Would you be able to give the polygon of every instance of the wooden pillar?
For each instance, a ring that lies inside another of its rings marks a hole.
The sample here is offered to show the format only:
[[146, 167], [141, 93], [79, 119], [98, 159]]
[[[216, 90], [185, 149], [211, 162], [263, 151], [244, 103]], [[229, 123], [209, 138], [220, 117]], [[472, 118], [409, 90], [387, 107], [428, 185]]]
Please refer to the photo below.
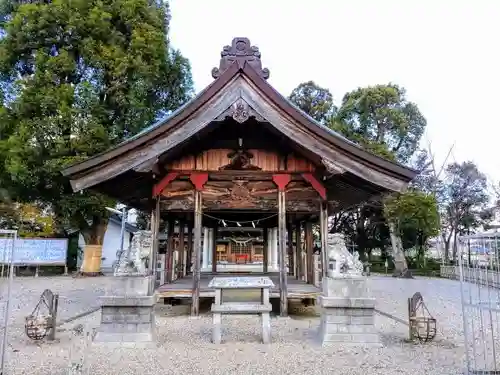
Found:
[[[321, 248], [321, 254], [322, 274], [324, 278], [327, 275], [328, 271], [328, 251], [327, 246], [328, 224], [327, 199], [327, 190], [323, 184], [311, 173], [303, 173], [302, 176], [304, 180], [308, 181], [311, 185], [317, 192], [321, 198], [320, 205], [320, 226]], [[309, 259], [309, 251], [308, 254], [308, 270], [310, 262], [312, 265], [312, 260]], [[314, 264], [313, 266], [311, 274], [314, 274]], [[314, 283], [314, 280], [311, 281]]]
[[279, 200], [279, 215], [278, 238], [278, 242], [279, 246], [278, 253], [280, 276], [280, 316], [288, 316], [287, 291], [287, 276], [285, 260], [286, 254], [286, 229], [285, 190], [278, 192]]
[[288, 255], [288, 264], [289, 266], [288, 271], [292, 276], [293, 274], [294, 265], [293, 260], [293, 248], [294, 250], [293, 241], [293, 226], [291, 222], [289, 222], [287, 228], [287, 235]]
[[309, 220], [305, 224], [305, 245], [306, 251], [307, 273], [307, 278], [306, 276], [307, 283], [312, 284], [314, 281], [313, 273], [314, 275], [313, 243], [313, 239], [312, 224]]
[[190, 220], [188, 223], [187, 249], [186, 256], [186, 275], [190, 273], [191, 271], [192, 256], [193, 248], [193, 224]]
[[288, 316], [288, 303], [287, 299], [288, 295], [287, 290], [287, 277], [285, 260], [287, 248], [286, 243], [286, 209], [285, 190], [292, 177], [288, 174], [278, 174], [273, 176], [273, 181], [278, 187], [278, 255], [280, 275], [280, 316]]
[[302, 280], [303, 269], [302, 252], [302, 248], [301, 227], [301, 222], [297, 222], [296, 227], [296, 263], [297, 261], [296, 268], [296, 279], [298, 280]]
[[193, 275], [192, 299], [191, 314], [193, 316], [199, 316], [199, 298], [200, 292], [201, 270], [201, 266], [200, 262], [201, 258], [202, 232], [202, 191], [204, 185], [208, 179], [208, 173], [192, 173], [190, 179], [195, 188], [194, 195], [194, 228]]
[[328, 271], [328, 251], [327, 247], [328, 225], [328, 216], [326, 202], [320, 202], [320, 227], [321, 249], [321, 257], [322, 277], [327, 277]]
[[152, 295], [156, 287], [157, 274], [157, 270], [159, 243], [158, 236], [159, 232], [160, 216], [160, 196], [155, 197], [155, 206], [151, 214], [151, 220], [150, 220], [152, 235], [152, 246], [151, 253], [149, 259], [149, 273], [152, 277], [149, 293]]
[[179, 279], [185, 276], [186, 253], [184, 249], [185, 247], [185, 225], [184, 221], [180, 221], [179, 224], [179, 247], [178, 251], [179, 257], [179, 266], [177, 271], [177, 275], [178, 279]]
[[173, 280], [173, 264], [174, 242], [174, 230], [175, 224], [174, 220], [169, 220], [168, 223], [167, 242], [166, 261], [165, 259], [166, 265], [166, 282], [170, 284]]
[[216, 242], [217, 236], [218, 228], [216, 225], [212, 230], [212, 238], [211, 236], [212, 244], [212, 273], [216, 273], [217, 271], [217, 240]]
[[268, 232], [269, 228], [265, 227], [263, 229], [263, 272], [266, 273], [268, 272], [268, 265], [269, 261], [268, 257], [269, 253], [269, 243], [268, 238], [269, 240]]

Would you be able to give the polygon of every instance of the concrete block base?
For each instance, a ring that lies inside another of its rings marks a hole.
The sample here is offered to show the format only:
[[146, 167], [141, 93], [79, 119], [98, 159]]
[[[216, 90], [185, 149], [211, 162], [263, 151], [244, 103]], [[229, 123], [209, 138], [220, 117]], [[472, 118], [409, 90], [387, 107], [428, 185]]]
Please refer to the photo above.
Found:
[[101, 303], [101, 322], [96, 335], [94, 342], [147, 343], [155, 340], [155, 334], [156, 330], [154, 310], [155, 300], [154, 296], [106, 296], [100, 297]]
[[341, 277], [343, 278], [327, 278], [323, 280], [323, 295], [319, 297], [319, 302], [321, 309], [320, 338], [322, 345], [336, 344], [362, 346], [373, 346], [378, 347], [382, 346], [379, 336], [374, 326], [375, 303], [375, 299], [368, 296], [368, 289], [366, 285], [366, 279], [358, 277], [352, 278]]

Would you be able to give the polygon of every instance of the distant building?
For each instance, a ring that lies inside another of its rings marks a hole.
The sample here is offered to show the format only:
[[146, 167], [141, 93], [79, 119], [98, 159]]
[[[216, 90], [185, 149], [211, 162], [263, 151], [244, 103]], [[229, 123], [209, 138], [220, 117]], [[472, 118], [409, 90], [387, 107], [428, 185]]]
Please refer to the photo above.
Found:
[[[117, 259], [117, 253], [119, 250], [121, 241], [120, 237], [121, 231], [121, 217], [118, 215], [112, 215], [109, 220], [103, 243], [101, 270], [104, 273], [112, 273], [114, 264]], [[128, 249], [133, 234], [139, 230], [131, 223], [127, 222], [125, 227], [124, 244], [124, 249]], [[81, 265], [83, 260], [83, 251], [85, 244], [84, 237], [80, 234], [79, 239], [79, 246], [82, 251], [79, 252], [77, 262], [78, 270]]]

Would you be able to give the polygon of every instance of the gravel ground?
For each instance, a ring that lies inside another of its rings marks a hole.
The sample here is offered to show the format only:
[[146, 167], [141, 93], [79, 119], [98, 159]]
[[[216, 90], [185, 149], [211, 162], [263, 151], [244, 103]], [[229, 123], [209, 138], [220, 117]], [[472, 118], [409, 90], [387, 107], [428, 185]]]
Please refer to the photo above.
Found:
[[[85, 337], [74, 330], [76, 325], [89, 330], [98, 325], [99, 312], [65, 325], [54, 343], [35, 343], [25, 337], [23, 332], [24, 316], [30, 314], [43, 290], [49, 288], [61, 294], [60, 317], [64, 319], [97, 306], [96, 298], [112, 287], [113, 279], [109, 277], [77, 279], [67, 277], [39, 278], [16, 278], [13, 293], [13, 309], [9, 331], [9, 347], [7, 353], [7, 374], [53, 375], [66, 374], [70, 359], [77, 362], [85, 352], [91, 374], [193, 374], [197, 373], [212, 374], [343, 374], [462, 374], [465, 365], [459, 283], [451, 280], [419, 278], [411, 280], [396, 279], [375, 275], [370, 280], [373, 293], [377, 299], [377, 308], [404, 319], [406, 314], [407, 298], [417, 291], [422, 293], [431, 313], [438, 319], [438, 335], [434, 343], [422, 344], [406, 343], [407, 327], [383, 316], [376, 316], [376, 327], [380, 332], [384, 347], [375, 349], [336, 346], [323, 349], [316, 341], [319, 318], [311, 316], [272, 319], [273, 344], [266, 346], [259, 343], [259, 325], [257, 317], [233, 316], [223, 319], [223, 345], [216, 346], [210, 343], [211, 320], [208, 314], [195, 318], [178, 314], [185, 306], [170, 307], [159, 305], [157, 309], [158, 339], [155, 348], [121, 348], [100, 344], [93, 344], [85, 351]], [[1, 283], [4, 306], [6, 291], [5, 278]]]

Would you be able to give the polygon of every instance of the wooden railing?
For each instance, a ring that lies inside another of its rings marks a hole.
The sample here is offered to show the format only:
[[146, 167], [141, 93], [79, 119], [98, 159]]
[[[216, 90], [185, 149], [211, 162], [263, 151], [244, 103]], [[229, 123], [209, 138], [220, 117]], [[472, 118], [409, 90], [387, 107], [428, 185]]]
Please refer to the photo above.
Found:
[[[465, 281], [477, 284], [486, 285], [497, 288], [500, 288], [500, 272], [489, 269], [483, 268], [470, 268], [465, 266], [462, 270], [464, 281]], [[440, 268], [440, 273], [441, 277], [451, 279], [460, 280], [460, 270], [459, 266], [447, 265], [442, 265]]]

